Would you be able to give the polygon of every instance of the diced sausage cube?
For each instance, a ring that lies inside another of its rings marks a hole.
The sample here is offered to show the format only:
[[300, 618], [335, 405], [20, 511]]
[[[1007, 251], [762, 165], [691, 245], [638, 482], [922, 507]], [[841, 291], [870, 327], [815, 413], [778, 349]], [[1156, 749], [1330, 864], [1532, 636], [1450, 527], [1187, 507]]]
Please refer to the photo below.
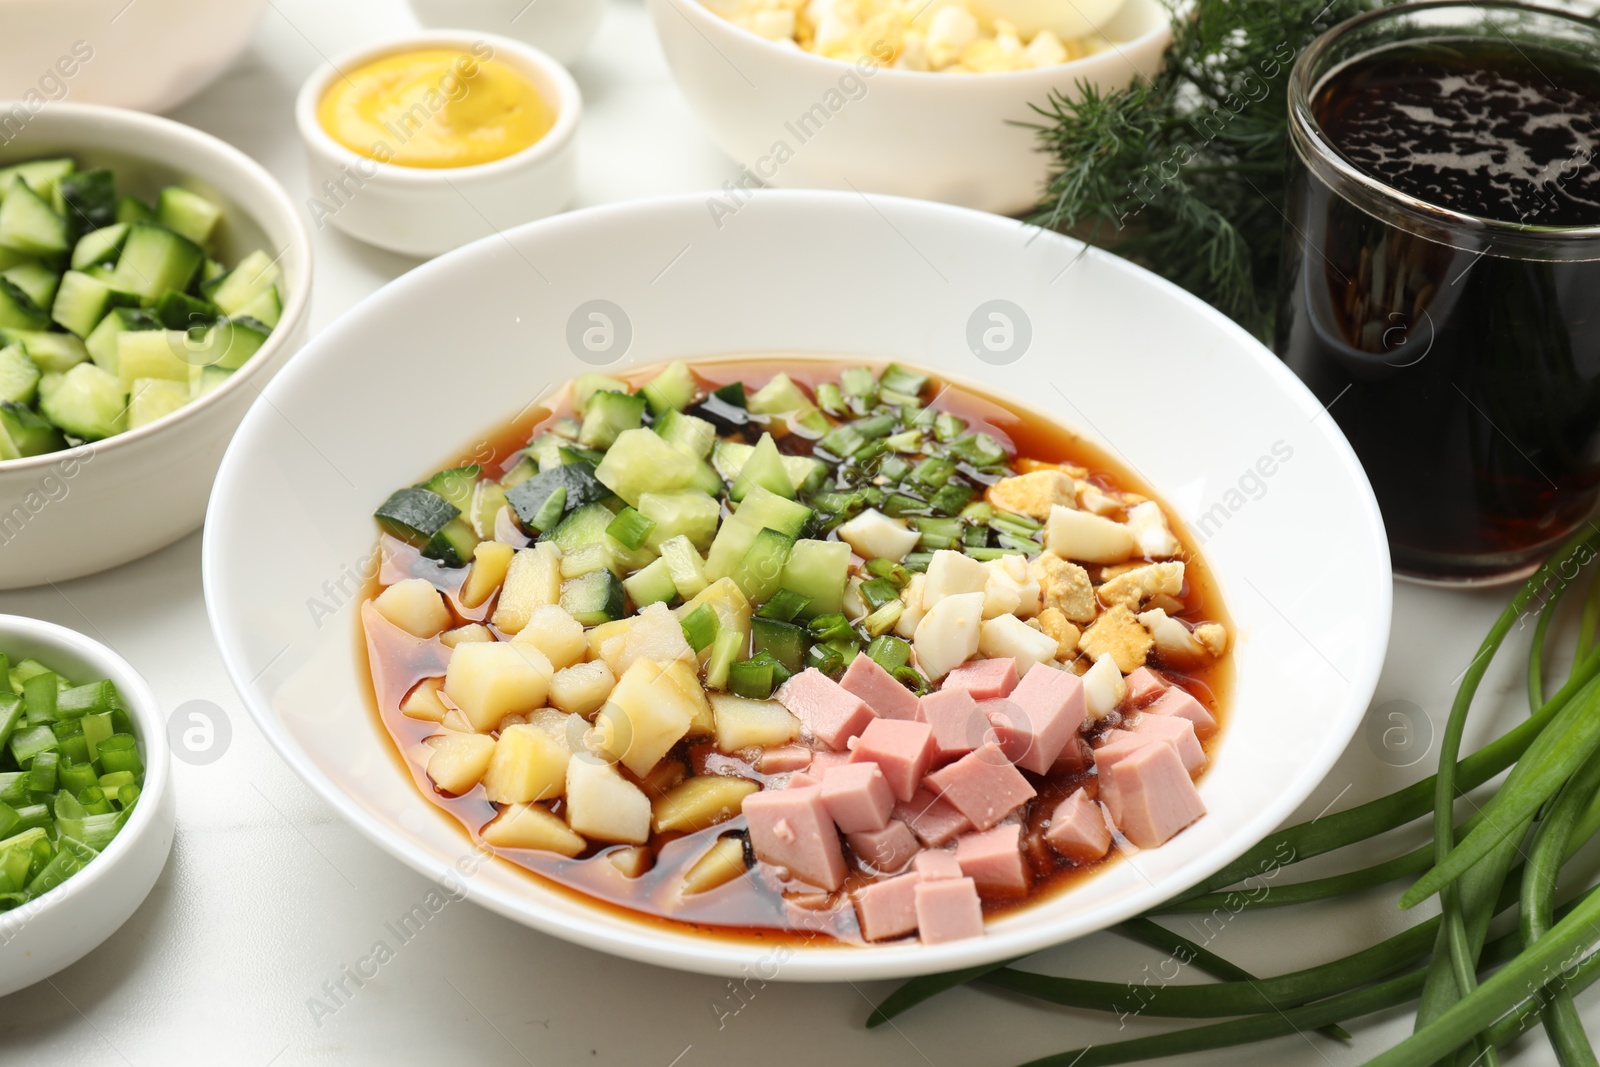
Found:
[[983, 917], [981, 904], [974, 881], [969, 878], [921, 880], [913, 890], [916, 916], [921, 939], [924, 943], [934, 944], [980, 936], [983, 932]]
[[850, 753], [842, 752], [815, 752], [806, 772], [819, 780], [825, 777], [828, 771], [835, 767], [846, 765], [850, 762]]
[[1125, 682], [1128, 688], [1128, 700], [1135, 707], [1142, 707], [1156, 699], [1169, 687], [1169, 683], [1160, 675], [1148, 667], [1142, 666], [1126, 676]]
[[1016, 808], [1035, 795], [1035, 790], [1015, 767], [1008, 761], [1000, 748], [992, 741], [925, 778], [925, 785], [957, 809], [979, 830], [986, 830], [996, 825]]
[[814, 736], [834, 750], [844, 749], [849, 738], [859, 735], [875, 717], [873, 712], [861, 698], [847, 691], [816, 668], [809, 668], [785, 682], [775, 695], [777, 700], [806, 726]]
[[784, 789], [795, 789], [820, 785], [821, 779], [813, 776], [804, 771], [797, 771], [789, 774], [783, 785]]
[[1080, 789], [1061, 802], [1052, 813], [1044, 837], [1047, 844], [1062, 856], [1078, 863], [1094, 862], [1104, 857], [1110, 848], [1110, 832], [1100, 805]]
[[840, 686], [866, 703], [877, 716], [892, 719], [913, 720], [917, 718], [918, 698], [868, 655], [856, 655], [839, 681]]
[[844, 881], [846, 868], [838, 835], [824, 803], [820, 786], [774, 791], [766, 790], [744, 797], [742, 808], [748, 824], [751, 845], [756, 857], [764, 862], [786, 868], [794, 878], [830, 891], [838, 889]]
[[924, 846], [934, 849], [942, 846], [972, 827], [970, 821], [950, 804], [926, 789], [919, 789], [909, 801], [897, 803], [892, 815], [894, 819], [904, 822]]
[[1172, 746], [1190, 775], [1194, 776], [1205, 768], [1207, 760], [1205, 752], [1196, 735], [1193, 722], [1185, 717], [1173, 715], [1164, 716], [1144, 714], [1137, 717], [1127, 731], [1136, 736], [1160, 740]]
[[870, 941], [879, 941], [904, 936], [917, 929], [917, 918], [915, 900], [915, 889], [922, 879], [913, 872], [871, 884], [855, 894], [854, 902], [863, 937]]
[[948, 879], [965, 877], [954, 850], [944, 849], [936, 849], [920, 852], [913, 861], [913, 870], [925, 879]]
[[1187, 719], [1193, 723], [1196, 735], [1202, 739], [1209, 737], [1217, 728], [1216, 718], [1187, 691], [1173, 685], [1144, 709], [1146, 714], [1176, 716]]
[[1094, 765], [1092, 751], [1086, 741], [1081, 736], [1070, 739], [1051, 768], [1050, 774], [1054, 776], [1072, 775], [1085, 773]]
[[1029, 885], [1029, 872], [1021, 849], [1020, 824], [1011, 821], [984, 832], [965, 835], [958, 840], [955, 855], [962, 874], [973, 879], [982, 892], [997, 895], [1021, 895], [1026, 893]]
[[941, 691], [953, 689], [965, 689], [978, 701], [1006, 697], [1018, 686], [1018, 676], [1015, 661], [1009, 658], [990, 658], [970, 662], [951, 671], [942, 684]]
[[1065, 671], [1029, 671], [1012, 693], [1005, 707], [985, 708], [985, 712], [996, 711], [1009, 718], [1003, 727], [995, 723], [1002, 747], [1008, 757], [1020, 768], [1042, 774], [1047, 772], [1070, 740], [1076, 737], [1085, 720], [1086, 712], [1083, 683], [1077, 676]]
[[878, 765], [897, 799], [906, 802], [914, 795], [932, 763], [934, 751], [931, 727], [925, 723], [902, 720], [873, 718], [851, 747], [851, 762], [873, 762]]
[[848, 834], [882, 829], [888, 822], [895, 800], [888, 783], [878, 765], [872, 762], [858, 762], [834, 768], [821, 780], [821, 795], [829, 815], [840, 831]]
[[1206, 813], [1205, 807], [1193, 782], [1173, 747], [1163, 743], [1143, 743], [1111, 764], [1108, 776], [1103, 773], [1101, 795], [1113, 822], [1126, 838], [1140, 848], [1155, 848]]
[[848, 834], [847, 843], [861, 863], [879, 873], [892, 874], [904, 868], [922, 848], [906, 824], [897, 820], [890, 820], [882, 829]]
[[922, 696], [919, 718], [931, 727], [934, 749], [934, 763], [941, 764], [960, 757], [984, 743], [989, 735], [989, 723], [971, 692], [962, 688], [945, 689]]
[[763, 774], [774, 774], [805, 770], [812, 762], [813, 754], [811, 750], [799, 745], [788, 745], [763, 751], [756, 761], [756, 770]]

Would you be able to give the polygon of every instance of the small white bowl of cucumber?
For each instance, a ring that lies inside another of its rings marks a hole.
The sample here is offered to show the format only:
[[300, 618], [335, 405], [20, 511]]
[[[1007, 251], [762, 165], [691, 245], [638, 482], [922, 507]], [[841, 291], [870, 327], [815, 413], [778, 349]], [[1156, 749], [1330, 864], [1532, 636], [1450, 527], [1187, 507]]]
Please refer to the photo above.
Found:
[[0, 150], [0, 589], [71, 579], [124, 563], [170, 543], [199, 526], [223, 450], [260, 386], [305, 339], [312, 267], [309, 236], [286, 192], [258, 163], [214, 137], [166, 119], [98, 106], [57, 104], [42, 111]]

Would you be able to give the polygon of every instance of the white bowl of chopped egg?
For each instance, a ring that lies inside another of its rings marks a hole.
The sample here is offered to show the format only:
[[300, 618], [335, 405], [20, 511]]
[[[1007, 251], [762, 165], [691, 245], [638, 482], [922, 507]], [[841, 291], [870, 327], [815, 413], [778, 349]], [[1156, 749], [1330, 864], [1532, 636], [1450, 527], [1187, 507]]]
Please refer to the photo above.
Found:
[[1049, 20], [1051, 5], [1025, 0], [998, 0], [987, 7], [973, 0], [648, 0], [658, 34], [677, 83], [719, 146], [746, 168], [712, 214], [735, 212], [750, 185], [838, 189], [904, 195], [1008, 214], [1022, 213], [1041, 199], [1049, 161], [1036, 147], [1037, 110], [1056, 92], [1073, 99], [1084, 82], [1109, 92], [1157, 71], [1170, 34], [1169, 14], [1158, 0], [1089, 0], [1061, 5], [1070, 18]]

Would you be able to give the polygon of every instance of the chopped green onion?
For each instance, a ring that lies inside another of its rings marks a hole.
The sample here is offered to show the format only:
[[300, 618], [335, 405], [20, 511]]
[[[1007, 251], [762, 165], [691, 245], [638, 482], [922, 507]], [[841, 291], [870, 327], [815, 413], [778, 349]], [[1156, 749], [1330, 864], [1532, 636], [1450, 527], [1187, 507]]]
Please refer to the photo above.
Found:
[[911, 666], [903, 666], [891, 672], [894, 678], [909, 689], [916, 695], [921, 696], [929, 691], [929, 685], [927, 680]]
[[1028, 555], [1038, 552], [1042, 547], [1040, 543], [1031, 539], [1010, 534], [1001, 534], [996, 539], [1000, 546], [1010, 552]]
[[720, 621], [716, 613], [708, 603], [703, 603], [681, 620], [681, 625], [686, 641], [694, 652], [698, 654], [711, 644], [716, 639], [720, 626]]
[[813, 598], [795, 592], [786, 588], [781, 588], [755, 613], [761, 617], [787, 623], [792, 622], [811, 602]]
[[910, 644], [901, 638], [887, 635], [882, 635], [873, 638], [866, 648], [866, 654], [888, 672], [892, 674], [909, 663], [911, 648]]
[[[91, 763], [83, 762], [69, 762], [64, 759], [56, 771], [60, 788], [76, 795], [93, 786], [98, 786], [98, 773]], [[0, 831], [0, 838], [5, 835]]]
[[1002, 462], [1006, 457], [1006, 453], [994, 438], [987, 433], [967, 433], [949, 444], [949, 453], [977, 467], [984, 467]]
[[655, 521], [646, 517], [632, 507], [626, 507], [607, 525], [606, 534], [631, 551], [639, 549], [656, 525]]
[[961, 550], [965, 556], [980, 562], [987, 562], [1002, 558], [1005, 556], [1018, 554], [1013, 550], [1003, 547], [967, 547]]
[[897, 598], [884, 604], [875, 610], [864, 619], [862, 625], [869, 635], [875, 638], [893, 628], [904, 611], [904, 603]]
[[936, 512], [948, 515], [958, 514], [973, 499], [977, 491], [970, 485], [952, 482], [939, 489], [929, 500], [930, 507]]
[[57, 787], [59, 752], [55, 750], [47, 750], [39, 753], [34, 759], [30, 768], [29, 789], [36, 793], [45, 793], [54, 792]]
[[891, 582], [884, 578], [871, 578], [860, 585], [860, 593], [870, 609], [874, 610], [891, 601], [898, 599], [899, 591]]
[[10, 741], [10, 748], [13, 757], [19, 767], [25, 767], [43, 751], [58, 749], [58, 742], [54, 733], [48, 725], [28, 726], [14, 733]]
[[846, 616], [841, 613], [831, 613], [819, 616], [811, 621], [808, 628], [813, 638], [820, 642], [845, 641], [856, 642], [855, 632]]
[[552, 529], [559, 524], [565, 512], [567, 489], [566, 485], [559, 485], [553, 490], [541, 505], [533, 517], [532, 524], [533, 529], [541, 533]]
[[884, 370], [879, 379], [880, 388], [914, 397], [918, 397], [928, 384], [929, 380], [928, 376], [911, 371], [897, 364], [890, 364]]
[[1035, 534], [1043, 530], [1045, 525], [1021, 514], [995, 510], [986, 521], [987, 525], [998, 532], [1005, 533], [1013, 533], [1024, 536]]
[[27, 717], [30, 724], [46, 723], [55, 720], [59, 689], [56, 677], [53, 673], [45, 673], [27, 679], [24, 684], [24, 698], [27, 708]]
[[911, 479], [921, 485], [931, 490], [944, 486], [955, 472], [956, 468], [955, 462], [947, 458], [938, 456], [928, 456], [919, 462], [911, 473]]
[[863, 367], [853, 367], [842, 370], [839, 377], [839, 387], [845, 396], [862, 400], [870, 405], [875, 402], [878, 394], [878, 384], [870, 369]]
[[135, 738], [129, 733], [116, 733], [98, 744], [98, 758], [101, 765], [107, 772], [126, 771], [136, 774], [141, 773], [144, 769], [139, 755]]
[[774, 691], [790, 674], [770, 651], [762, 650], [750, 658], [733, 663], [729, 669], [728, 689], [734, 695], [754, 699], [768, 699]]
[[4, 746], [19, 725], [25, 720], [25, 703], [19, 695], [8, 693], [0, 693], [0, 746]]
[[957, 439], [966, 428], [966, 422], [960, 418], [947, 412], [941, 412], [936, 415], [933, 424], [934, 437], [940, 442], [949, 442]]
[[117, 696], [114, 684], [109, 679], [69, 688], [58, 693], [56, 712], [58, 718], [79, 718], [86, 714], [109, 711], [117, 706]]
[[850, 424], [841, 424], [822, 436], [816, 446], [841, 459], [849, 459], [867, 443], [867, 439]]
[[913, 428], [891, 435], [883, 440], [885, 444], [891, 450], [901, 453], [915, 453], [923, 451], [922, 430]]
[[891, 414], [884, 413], [858, 418], [847, 425], [864, 439], [872, 440], [885, 437], [894, 432], [898, 424], [897, 418]]
[[892, 560], [886, 558], [876, 557], [865, 562], [865, 570], [873, 577], [886, 579], [894, 584], [897, 589], [903, 589], [909, 581], [909, 576], [904, 567]]
[[735, 659], [747, 646], [747, 636], [743, 631], [736, 629], [723, 629], [717, 635], [712, 644], [705, 670], [705, 682], [708, 687], [716, 689], [727, 689], [730, 669]]
[[910, 573], [922, 573], [926, 571], [931, 562], [932, 553], [925, 551], [909, 553], [901, 563]]
[[81, 727], [87, 744], [89, 760], [98, 759], [98, 744], [111, 736], [115, 731], [112, 713], [107, 712], [87, 715], [82, 718]]
[[135, 804], [142, 790], [139, 785], [130, 783], [121, 786], [117, 792], [117, 801], [124, 811], [131, 809]]
[[847, 410], [844, 398], [838, 385], [829, 382], [819, 384], [815, 391], [816, 403], [823, 411], [832, 416], [839, 417]]
[[928, 513], [929, 505], [922, 501], [902, 493], [895, 493], [888, 496], [883, 502], [881, 509], [884, 514], [891, 517], [900, 517]]
[[835, 679], [844, 670], [845, 664], [843, 656], [838, 649], [829, 644], [815, 643], [808, 648], [805, 655], [805, 667], [814, 668]]
[[911, 465], [901, 456], [894, 454], [886, 454], [878, 466], [877, 476], [885, 479], [885, 483], [896, 483], [902, 480], [912, 469]]

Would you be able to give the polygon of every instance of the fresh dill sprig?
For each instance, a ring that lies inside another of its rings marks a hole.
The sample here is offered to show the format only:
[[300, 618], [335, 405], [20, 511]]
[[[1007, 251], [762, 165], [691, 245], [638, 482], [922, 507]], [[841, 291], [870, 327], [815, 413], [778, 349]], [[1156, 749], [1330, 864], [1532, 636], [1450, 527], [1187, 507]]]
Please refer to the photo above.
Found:
[[1382, 5], [1382, 0], [1197, 0], [1174, 10], [1174, 36], [1155, 79], [1106, 94], [1080, 83], [1076, 101], [1057, 91], [1037, 110], [1046, 121], [1036, 125], [1041, 149], [1054, 160], [1045, 198], [1028, 220], [1036, 224], [1070, 232], [1137, 261], [1206, 300], [1260, 336], [1270, 335], [1282, 235], [1287, 151], [1287, 81], [1294, 59], [1316, 35], [1347, 18]]

